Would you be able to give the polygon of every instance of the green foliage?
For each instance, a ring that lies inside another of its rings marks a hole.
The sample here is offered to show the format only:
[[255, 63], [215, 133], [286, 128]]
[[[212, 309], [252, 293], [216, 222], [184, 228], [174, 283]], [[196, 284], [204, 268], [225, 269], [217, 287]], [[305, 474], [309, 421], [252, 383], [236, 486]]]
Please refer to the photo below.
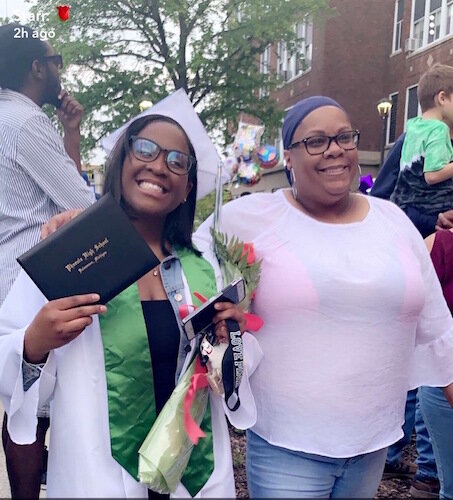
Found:
[[278, 84], [275, 74], [259, 74], [258, 56], [268, 44], [282, 39], [294, 48], [297, 42], [293, 26], [307, 14], [314, 15], [325, 11], [329, 0], [72, 0], [70, 21], [62, 22], [58, 19], [55, 0], [38, 0], [32, 10], [35, 15], [47, 15], [47, 20], [37, 22], [40, 29], [54, 29], [56, 36], [51, 41], [57, 51], [62, 53], [66, 64], [70, 64], [67, 88], [74, 93], [87, 110], [84, 124], [85, 148], [90, 149], [102, 137], [139, 112], [138, 103], [145, 99], [156, 102], [175, 89], [184, 88], [208, 129], [226, 130], [226, 122], [235, 123], [241, 110], [261, 118], [269, 129], [278, 127], [281, 117], [272, 100], [267, 97], [258, 100], [257, 89], [270, 90]]
[[221, 266], [224, 283], [229, 283], [234, 279], [238, 277], [242, 277], [246, 285], [246, 298], [242, 304], [245, 310], [248, 310], [251, 302], [253, 293], [258, 286], [260, 277], [261, 265], [261, 260], [248, 264], [247, 260], [251, 249], [245, 250], [246, 242], [242, 242], [234, 235], [230, 240], [226, 234], [218, 232], [211, 228], [211, 232], [214, 242], [214, 247]]
[[[201, 199], [197, 201], [196, 208], [194, 224], [194, 230], [196, 230], [203, 221], [214, 212], [215, 202], [215, 190]], [[228, 188], [225, 188], [222, 194], [223, 201], [223, 205], [232, 199], [231, 193]]]

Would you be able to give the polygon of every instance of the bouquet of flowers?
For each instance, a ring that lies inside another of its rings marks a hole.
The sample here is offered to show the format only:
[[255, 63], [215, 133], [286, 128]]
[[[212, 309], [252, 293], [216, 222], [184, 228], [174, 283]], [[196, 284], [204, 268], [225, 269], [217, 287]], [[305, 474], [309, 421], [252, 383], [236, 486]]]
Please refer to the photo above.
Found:
[[[174, 492], [182, 477], [189, 461], [194, 445], [186, 431], [185, 424], [185, 412], [184, 408], [186, 397], [192, 382], [192, 376], [196, 373], [197, 359], [195, 359], [180, 380], [152, 427], [139, 450], [139, 468], [138, 475], [140, 481], [147, 484], [149, 488], [162, 494]], [[190, 414], [198, 426], [201, 422], [206, 410], [208, 398], [208, 389], [193, 390], [193, 401], [191, 401]]]
[[[218, 395], [223, 393], [222, 378], [222, 360], [228, 344], [219, 345], [212, 339], [213, 345], [209, 344], [205, 338], [202, 342], [200, 352], [209, 358], [208, 371], [201, 364], [200, 358], [195, 358], [177, 385], [152, 427], [139, 450], [139, 480], [147, 484], [149, 488], [160, 493], [169, 493], [174, 492], [186, 469], [194, 446], [204, 434], [199, 427], [205, 413], [209, 394], [207, 387], [208, 383]], [[242, 305], [248, 309], [259, 281], [261, 261], [256, 261], [253, 245], [240, 242], [236, 237], [229, 240], [225, 234], [212, 231], [218, 257], [221, 265], [224, 283], [229, 283], [240, 276], [244, 279], [246, 286], [246, 297]], [[248, 330], [258, 330], [263, 322], [256, 316], [246, 313]]]
[[211, 234], [213, 238], [216, 254], [221, 266], [222, 274], [224, 283], [229, 283], [235, 279], [241, 277], [244, 279], [246, 286], [246, 297], [241, 304], [244, 310], [248, 311], [249, 309], [259, 282], [261, 266], [261, 260], [257, 261], [255, 255], [253, 244], [240, 241], [237, 237], [228, 238], [226, 234], [211, 229]]

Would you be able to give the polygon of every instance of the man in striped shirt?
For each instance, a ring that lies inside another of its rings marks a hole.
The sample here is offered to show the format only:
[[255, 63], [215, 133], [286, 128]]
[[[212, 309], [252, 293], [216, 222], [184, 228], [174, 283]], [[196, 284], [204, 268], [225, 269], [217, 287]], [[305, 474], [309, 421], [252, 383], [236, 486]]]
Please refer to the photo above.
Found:
[[[86, 208], [95, 201], [94, 194], [81, 177], [80, 144], [80, 125], [83, 109], [77, 101], [61, 89], [60, 78], [62, 59], [47, 42], [34, 37], [34, 31], [24, 26], [9, 24], [0, 27], [0, 277], [0, 304], [3, 302], [20, 269], [15, 259], [39, 241], [41, 225], [58, 212], [76, 208]], [[17, 445], [10, 440], [4, 421], [2, 436], [13, 498], [37, 498], [39, 494], [40, 479], [45, 432], [48, 426], [48, 418], [41, 419], [36, 443], [29, 445]], [[45, 104], [55, 105], [64, 132], [64, 142], [41, 107]]]

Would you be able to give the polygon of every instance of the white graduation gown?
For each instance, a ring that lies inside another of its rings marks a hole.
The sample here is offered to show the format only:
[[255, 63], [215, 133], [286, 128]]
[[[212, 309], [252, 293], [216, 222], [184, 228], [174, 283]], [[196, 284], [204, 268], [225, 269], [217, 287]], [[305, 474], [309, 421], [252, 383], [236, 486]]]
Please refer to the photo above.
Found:
[[[110, 447], [106, 378], [102, 344], [98, 316], [93, 316], [94, 321], [80, 336], [70, 343], [51, 352], [38, 380], [25, 393], [23, 389], [22, 364], [24, 335], [26, 328], [46, 301], [45, 297], [22, 270], [0, 310], [0, 397], [8, 417], [8, 429], [13, 441], [19, 444], [29, 444], [36, 440], [37, 406], [50, 398], [51, 418], [47, 490], [47, 497], [147, 497], [147, 487], [138, 482], [112, 458]], [[235, 492], [229, 436], [224, 411], [228, 414], [231, 423], [238, 428], [247, 428], [253, 425], [256, 419], [256, 410], [248, 379], [261, 359], [262, 353], [257, 341], [251, 334], [243, 335], [245, 369], [240, 389], [241, 407], [235, 412], [229, 412], [221, 398], [211, 393], [211, 404], [215, 468], [213, 474], [196, 497], [235, 497]], [[173, 497], [190, 497], [187, 491], [180, 483]], [[186, 298], [191, 296], [186, 286]]]

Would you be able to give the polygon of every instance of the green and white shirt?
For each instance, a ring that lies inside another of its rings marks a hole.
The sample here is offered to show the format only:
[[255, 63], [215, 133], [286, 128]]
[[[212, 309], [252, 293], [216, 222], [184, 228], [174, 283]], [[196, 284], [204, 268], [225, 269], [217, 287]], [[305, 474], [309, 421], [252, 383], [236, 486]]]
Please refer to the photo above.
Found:
[[443, 211], [453, 208], [453, 180], [451, 179], [432, 185], [427, 184], [424, 177], [424, 173], [438, 171], [453, 160], [453, 148], [451, 144], [449, 128], [445, 123], [439, 120], [416, 117], [407, 122], [407, 131], [402, 150], [399, 175], [395, 189], [391, 197], [392, 201], [402, 208], [411, 206], [426, 214], [437, 214]]

